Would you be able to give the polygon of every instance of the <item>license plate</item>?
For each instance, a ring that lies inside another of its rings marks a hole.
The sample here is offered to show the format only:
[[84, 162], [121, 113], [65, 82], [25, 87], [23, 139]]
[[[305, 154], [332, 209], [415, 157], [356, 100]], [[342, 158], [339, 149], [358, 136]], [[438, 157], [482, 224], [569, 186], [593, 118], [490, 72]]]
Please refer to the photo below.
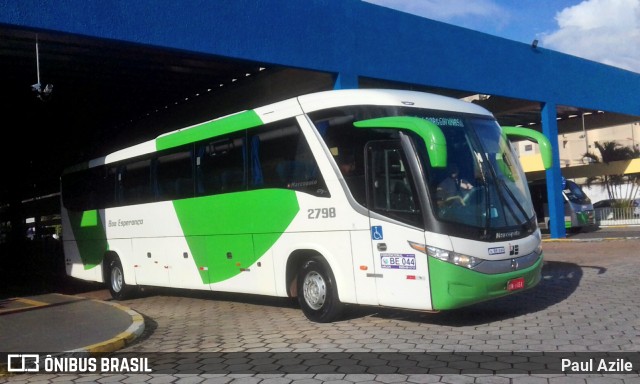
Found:
[[507, 291], [513, 291], [523, 289], [525, 286], [525, 281], [524, 277], [520, 277], [520, 278], [513, 279], [508, 281], [507, 284]]
[[414, 254], [394, 254], [384, 253], [380, 254], [381, 258], [381, 267], [389, 269], [401, 269], [416, 270], [416, 258]]

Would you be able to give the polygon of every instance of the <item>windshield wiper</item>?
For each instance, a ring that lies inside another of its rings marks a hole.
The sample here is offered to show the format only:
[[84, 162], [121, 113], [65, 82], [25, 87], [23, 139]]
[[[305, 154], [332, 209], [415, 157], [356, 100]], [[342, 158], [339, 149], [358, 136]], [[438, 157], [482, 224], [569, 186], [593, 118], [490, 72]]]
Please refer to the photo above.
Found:
[[[503, 192], [500, 191], [500, 189], [506, 190], [506, 192], [509, 197], [514, 203], [524, 219], [524, 223], [529, 219], [525, 209], [524, 208], [510, 189], [506, 184], [503, 178], [499, 176], [497, 171], [494, 167], [494, 165], [489, 159], [487, 154], [480, 155], [487, 159], [487, 167], [490, 173], [493, 178], [498, 184], [499, 188], [496, 188], [496, 192], [502, 204], [502, 206], [507, 208], [514, 219], [517, 221], [517, 213], [513, 211], [511, 205], [507, 202]], [[490, 210], [491, 206], [488, 206], [489, 211]], [[490, 223], [487, 221], [487, 225]]]
[[[506, 184], [502, 178], [498, 178], [496, 174], [496, 178], [499, 182], [499, 185], [504, 189], [520, 211], [525, 222], [529, 219], [526, 211], [520, 203], [513, 193]], [[516, 214], [511, 209], [509, 204], [506, 204], [509, 208], [514, 218], [517, 218]]]

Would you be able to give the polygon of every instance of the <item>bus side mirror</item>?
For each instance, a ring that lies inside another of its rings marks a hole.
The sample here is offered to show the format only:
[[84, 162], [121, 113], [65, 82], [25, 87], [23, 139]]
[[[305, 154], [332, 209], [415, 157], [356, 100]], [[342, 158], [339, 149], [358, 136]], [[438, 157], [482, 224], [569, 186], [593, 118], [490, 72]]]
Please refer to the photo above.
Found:
[[538, 143], [540, 149], [543, 165], [545, 170], [551, 168], [552, 162], [552, 153], [551, 144], [548, 138], [539, 132], [531, 129], [519, 127], [504, 126], [501, 127], [504, 134], [508, 137], [518, 137], [527, 139]]
[[354, 122], [354, 126], [358, 128], [380, 128], [405, 129], [415, 133], [423, 139], [425, 143], [431, 166], [435, 168], [446, 168], [447, 164], [447, 150], [445, 137], [441, 129], [436, 125], [427, 120], [415, 117], [409, 117], [403, 116], [395, 117], [388, 117], [378, 118]]

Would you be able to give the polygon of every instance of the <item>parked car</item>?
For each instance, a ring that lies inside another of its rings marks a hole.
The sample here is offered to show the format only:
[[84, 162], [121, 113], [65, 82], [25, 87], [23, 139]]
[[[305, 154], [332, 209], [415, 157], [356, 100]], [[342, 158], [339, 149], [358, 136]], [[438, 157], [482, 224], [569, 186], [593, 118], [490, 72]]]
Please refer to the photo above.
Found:
[[596, 211], [596, 215], [598, 218], [607, 220], [615, 218], [624, 218], [622, 217], [630, 218], [630, 216], [636, 217], [640, 217], [640, 198], [632, 200], [630, 206], [626, 206], [624, 200], [620, 199], [608, 199], [599, 201], [593, 204], [593, 206]]

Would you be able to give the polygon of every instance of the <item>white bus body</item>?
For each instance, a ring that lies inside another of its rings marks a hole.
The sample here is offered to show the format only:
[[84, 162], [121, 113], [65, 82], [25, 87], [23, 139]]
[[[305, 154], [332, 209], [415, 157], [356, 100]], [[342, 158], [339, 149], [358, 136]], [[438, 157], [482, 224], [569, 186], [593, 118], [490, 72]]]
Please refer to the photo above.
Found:
[[[107, 283], [114, 298], [124, 298], [137, 286], [159, 286], [297, 297], [307, 318], [325, 323], [337, 318], [344, 303], [398, 307], [416, 310], [443, 310], [464, 306], [532, 287], [539, 282], [542, 263], [541, 240], [524, 175], [504, 133], [487, 110], [469, 103], [434, 95], [405, 91], [373, 90], [343, 90], [311, 94], [185, 128], [66, 170], [62, 177], [63, 235], [68, 274], [77, 278]], [[454, 162], [460, 177], [472, 186], [455, 198], [441, 196]]]

